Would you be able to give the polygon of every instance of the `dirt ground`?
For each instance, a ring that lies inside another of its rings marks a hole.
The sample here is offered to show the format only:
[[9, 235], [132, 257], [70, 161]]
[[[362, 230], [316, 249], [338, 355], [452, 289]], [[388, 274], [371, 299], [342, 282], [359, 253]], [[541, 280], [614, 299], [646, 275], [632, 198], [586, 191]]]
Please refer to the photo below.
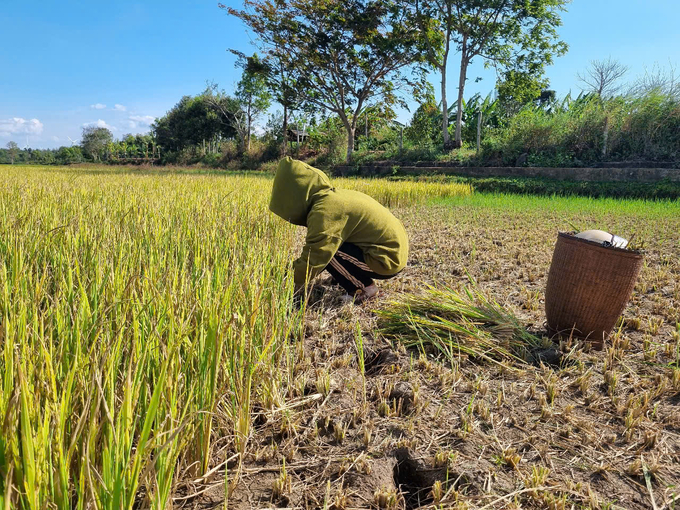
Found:
[[[307, 314], [306, 338], [296, 346], [302, 361], [295, 368], [294, 387], [277, 390], [286, 394], [285, 405], [276, 405], [277, 400], [263, 398], [254, 420], [249, 452], [228, 500], [228, 508], [476, 508], [594, 508], [659, 509], [680, 507], [680, 343], [677, 326], [680, 316], [680, 263], [680, 218], [637, 211], [620, 213], [584, 204], [567, 213], [545, 201], [536, 206], [492, 207], [458, 204], [397, 210], [412, 238], [409, 268], [393, 280], [381, 282], [381, 293], [375, 301], [359, 306], [343, 301], [341, 290], [324, 277], [315, 288]], [[571, 230], [568, 222], [646, 239], [646, 263], [621, 327], [601, 352], [567, 339], [553, 339], [562, 357], [534, 365], [516, 365], [510, 369], [463, 358], [453, 365], [438, 358], [435, 353], [411, 351], [380, 337], [375, 309], [386, 306], [402, 292], [416, 292], [429, 282], [458, 288], [468, 283], [467, 270], [478, 282], [479, 287], [515, 313], [532, 332], [545, 336], [543, 292], [558, 230]], [[176, 499], [175, 507], [203, 509], [225, 507], [224, 469]], [[365, 379], [358, 365], [357, 336], [360, 329], [365, 351]], [[216, 467], [228, 456], [216, 449]], [[228, 475], [235, 478], [237, 467], [230, 461]]]

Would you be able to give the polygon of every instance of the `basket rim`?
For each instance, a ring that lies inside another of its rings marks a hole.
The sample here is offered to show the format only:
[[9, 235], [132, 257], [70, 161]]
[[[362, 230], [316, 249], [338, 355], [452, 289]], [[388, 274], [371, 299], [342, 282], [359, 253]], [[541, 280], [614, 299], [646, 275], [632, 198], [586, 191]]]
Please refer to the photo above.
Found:
[[572, 234], [567, 232], [559, 231], [558, 234], [558, 240], [560, 237], [566, 240], [582, 244], [591, 248], [608, 254], [615, 253], [624, 256], [637, 259], [642, 259], [644, 254], [642, 251], [635, 251], [623, 248], [615, 247], [603, 247], [600, 243], [581, 238], [579, 238]]

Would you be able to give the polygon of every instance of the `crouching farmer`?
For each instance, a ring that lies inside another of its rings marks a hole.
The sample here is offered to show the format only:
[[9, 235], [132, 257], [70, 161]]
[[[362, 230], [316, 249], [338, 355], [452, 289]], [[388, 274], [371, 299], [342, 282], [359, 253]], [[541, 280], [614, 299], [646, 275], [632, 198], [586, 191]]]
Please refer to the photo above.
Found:
[[328, 271], [356, 302], [362, 302], [375, 296], [378, 291], [373, 279], [388, 279], [398, 274], [406, 265], [408, 254], [408, 238], [403, 226], [388, 210], [372, 198], [360, 192], [335, 188], [324, 173], [302, 162], [286, 157], [280, 162], [275, 178], [269, 207], [271, 211], [290, 223], [307, 227], [306, 243], [299, 258], [293, 264], [297, 296], [304, 290], [306, 285], [324, 270]]

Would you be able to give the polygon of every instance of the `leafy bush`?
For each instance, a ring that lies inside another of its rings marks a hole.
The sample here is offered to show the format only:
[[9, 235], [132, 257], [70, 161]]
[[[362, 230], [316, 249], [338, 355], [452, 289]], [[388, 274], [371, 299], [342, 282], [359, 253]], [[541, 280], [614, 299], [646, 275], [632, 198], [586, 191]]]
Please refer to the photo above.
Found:
[[207, 153], [200, 158], [200, 163], [206, 166], [213, 167], [218, 167], [222, 159], [220, 154], [216, 153]]
[[347, 147], [347, 137], [346, 132], [339, 119], [334, 117], [329, 117], [317, 125], [310, 128], [308, 144], [309, 149], [317, 155], [314, 159], [313, 163], [321, 166], [341, 164], [345, 162]]
[[[524, 163], [530, 166], [582, 166], [606, 160], [621, 160], [680, 161], [680, 102], [675, 98], [653, 92], [639, 98], [621, 97], [603, 100], [594, 95], [585, 95], [573, 100], [568, 96], [562, 103], [546, 108], [533, 105], [527, 106], [507, 121], [505, 125], [492, 130], [482, 143], [482, 160], [487, 164], [514, 165], [525, 153]], [[605, 132], [608, 143], [605, 150]]]
[[441, 109], [435, 101], [434, 96], [428, 96], [415, 112], [409, 126], [404, 131], [405, 139], [415, 145], [427, 148], [441, 144], [443, 139], [441, 126], [442, 120], [442, 116]]

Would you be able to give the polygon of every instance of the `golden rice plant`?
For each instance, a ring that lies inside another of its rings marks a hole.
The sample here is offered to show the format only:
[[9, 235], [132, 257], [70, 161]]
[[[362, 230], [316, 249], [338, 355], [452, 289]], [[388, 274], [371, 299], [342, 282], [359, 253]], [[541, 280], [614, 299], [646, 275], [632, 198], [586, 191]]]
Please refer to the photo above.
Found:
[[263, 378], [286, 378], [289, 371], [275, 369], [288, 358], [286, 340], [300, 318], [289, 306], [293, 286], [286, 271], [293, 253], [293, 230], [265, 209], [271, 180], [253, 177], [215, 177], [184, 175], [156, 175], [22, 167], [3, 169], [0, 184], [0, 425], [0, 508], [131, 508], [138, 506], [166, 509], [179, 472], [197, 476], [208, 470], [214, 436], [231, 438], [233, 452], [243, 454], [250, 434], [251, 396]]
[[[199, 477], [214, 465], [212, 446], [216, 437], [230, 439], [231, 455], [244, 456], [250, 435], [253, 400], [269, 387], [289, 388], [295, 373], [297, 351], [286, 343], [292, 331], [301, 331], [302, 315], [291, 308], [292, 282], [287, 270], [294, 255], [294, 228], [267, 212], [267, 203], [271, 186], [271, 177], [202, 175], [194, 173], [142, 172], [120, 168], [23, 167], [3, 167], [0, 182], [0, 477], [0, 508], [73, 508], [130, 509], [134, 507], [168, 508], [179, 476]], [[361, 189], [389, 206], [410, 205], [432, 197], [470, 193], [466, 186], [341, 179], [338, 185]]]
[[459, 183], [410, 181], [391, 181], [383, 179], [360, 179], [338, 178], [331, 181], [340, 188], [356, 190], [368, 194], [387, 207], [396, 207], [420, 204], [430, 199], [472, 195], [473, 190], [470, 184]]

